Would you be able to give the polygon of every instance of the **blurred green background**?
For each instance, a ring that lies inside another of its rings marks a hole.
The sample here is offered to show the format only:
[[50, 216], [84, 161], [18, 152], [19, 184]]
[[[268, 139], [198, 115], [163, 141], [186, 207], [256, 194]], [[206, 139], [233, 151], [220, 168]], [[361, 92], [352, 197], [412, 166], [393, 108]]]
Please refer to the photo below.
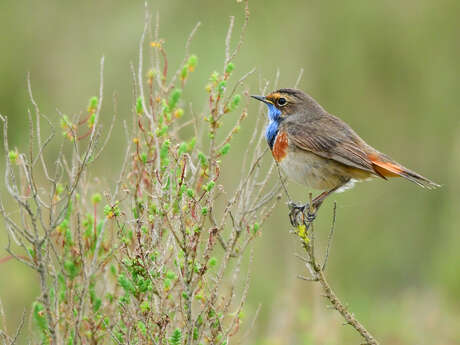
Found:
[[[352, 310], [384, 344], [460, 344], [460, 122], [460, 63], [459, 24], [460, 2], [456, 0], [385, 1], [282, 1], [250, 0], [251, 18], [243, 48], [235, 63], [239, 75], [256, 66], [258, 70], [248, 83], [255, 94], [265, 79], [273, 80], [278, 68], [280, 72], [279, 86], [292, 87], [301, 68], [305, 71], [299, 87], [311, 94], [330, 112], [343, 118], [369, 143], [409, 167], [443, 185], [441, 189], [428, 192], [406, 181], [398, 180], [358, 184], [352, 191], [332, 196], [321, 209], [317, 229], [326, 237], [331, 219], [333, 199], [337, 200], [337, 226], [327, 274], [338, 295], [351, 306]], [[111, 94], [117, 91], [120, 118], [130, 118], [132, 103], [130, 62], [137, 63], [139, 41], [144, 19], [144, 1], [51, 1], [28, 2], [4, 0], [0, 3], [0, 113], [9, 116], [11, 146], [25, 147], [28, 101], [25, 75], [30, 72], [34, 93], [44, 113], [56, 118], [56, 108], [71, 115], [85, 108], [89, 97], [98, 93], [99, 58], [105, 54], [105, 120], [110, 119], [112, 113]], [[259, 302], [263, 309], [247, 343], [260, 345], [295, 344], [353, 344], [359, 341], [351, 327], [341, 326], [341, 319], [328, 309], [318, 290], [308, 282], [300, 281], [295, 276], [306, 273], [292, 254], [301, 249], [286, 227], [286, 208], [281, 204], [256, 242], [252, 284], [245, 314], [247, 328]], [[211, 72], [222, 68], [225, 35], [230, 15], [236, 15], [238, 25], [242, 22], [242, 5], [232, 1], [170, 1], [150, 1], [149, 6], [161, 15], [161, 37], [165, 39], [170, 63], [174, 68], [181, 61], [186, 38], [197, 21], [203, 22], [190, 49], [199, 56], [199, 65], [184, 96], [195, 101], [193, 109], [204, 110], [204, 87]], [[28, 308], [36, 295], [36, 277], [21, 264], [11, 261], [0, 265], [0, 297], [5, 306], [11, 328], [17, 323], [24, 308]], [[259, 105], [250, 104], [250, 116], [228, 158], [228, 166], [239, 165], [239, 154], [246, 146]], [[113, 139], [99, 170], [103, 178], [114, 179], [108, 166], [118, 166], [123, 143]], [[298, 200], [305, 199], [306, 191], [292, 184], [290, 188]], [[2, 228], [0, 233], [1, 257], [5, 256], [6, 237]], [[121, 132], [121, 126], [117, 126], [115, 137]]]

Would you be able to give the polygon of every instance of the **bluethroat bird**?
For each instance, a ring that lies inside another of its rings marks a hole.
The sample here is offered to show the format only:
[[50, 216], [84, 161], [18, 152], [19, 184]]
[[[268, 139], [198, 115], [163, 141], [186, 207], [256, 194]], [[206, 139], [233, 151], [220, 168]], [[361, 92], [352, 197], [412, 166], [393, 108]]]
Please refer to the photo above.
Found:
[[390, 177], [403, 177], [422, 187], [430, 189], [438, 187], [439, 185], [413, 171], [409, 170], [386, 155], [376, 150], [359, 137], [351, 127], [339, 118], [330, 114], [317, 102], [310, 96], [300, 90], [287, 88], [275, 91], [266, 96], [251, 96], [265, 103], [268, 108], [269, 123], [266, 129], [265, 136], [273, 156], [289, 178], [312, 189], [324, 191], [312, 200], [312, 205], [290, 205], [291, 210], [290, 217], [292, 225], [297, 225], [297, 218], [300, 214], [304, 215], [305, 210], [312, 209], [314, 213], [306, 215], [312, 220], [317, 210], [327, 196], [336, 191], [344, 190], [353, 186], [354, 182], [375, 177], [386, 179]]

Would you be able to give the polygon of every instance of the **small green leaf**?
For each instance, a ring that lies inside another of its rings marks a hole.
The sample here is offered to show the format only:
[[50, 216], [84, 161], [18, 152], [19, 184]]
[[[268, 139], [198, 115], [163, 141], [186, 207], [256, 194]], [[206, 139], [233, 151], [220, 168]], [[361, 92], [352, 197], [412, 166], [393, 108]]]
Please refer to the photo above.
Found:
[[225, 70], [226, 73], [229, 74], [233, 72], [231, 71], [233, 71], [235, 67], [233, 63], [230, 62], [227, 66]]
[[161, 165], [162, 167], [166, 167], [169, 163], [169, 152], [170, 142], [169, 140], [165, 140], [162, 145], [160, 149], [160, 157]]
[[206, 156], [201, 152], [199, 152], [198, 155], [199, 161], [200, 159], [200, 163], [203, 167], [207, 167], [208, 164]]
[[100, 193], [94, 193], [91, 198], [93, 205], [98, 204], [102, 199], [102, 197]]
[[170, 111], [174, 109], [176, 106], [181, 96], [182, 92], [180, 89], [174, 89], [171, 94], [168, 104], [169, 109]]
[[169, 339], [169, 341], [170, 345], [180, 345], [182, 338], [182, 333], [180, 329], [178, 328], [177, 327]]
[[91, 97], [89, 101], [88, 110], [89, 112], [93, 112], [97, 109], [98, 103], [98, 98], [96, 97], [92, 97], [92, 99]]
[[64, 186], [61, 184], [59, 182], [56, 186], [56, 194], [58, 195], [62, 194], [62, 193], [64, 190]]
[[198, 61], [198, 59], [196, 55], [191, 55], [188, 60], [187, 63], [187, 65], [190, 71], [193, 71], [197, 65]]
[[187, 145], [184, 141], [183, 143], [181, 143], [178, 149], [178, 154], [179, 156], [185, 153], [186, 151], [187, 153]]
[[183, 66], [183, 67], [181, 71], [181, 79], [184, 80], [186, 79], [188, 75], [189, 69], [187, 65]]
[[229, 151], [231, 146], [230, 143], [225, 144], [222, 148], [221, 148], [219, 153], [222, 155], [226, 155]]
[[203, 185], [203, 189], [207, 191], [208, 192], [210, 192], [213, 188], [215, 186], [215, 182], [213, 181], [209, 181], [204, 187]]
[[64, 261], [64, 267], [70, 277], [71, 281], [72, 280], [78, 275], [78, 270], [79, 272], [77, 265], [71, 260], [68, 259]]
[[17, 151], [9, 151], [8, 156], [9, 159], [11, 163], [15, 164], [17, 161], [17, 159], [19, 155]]
[[141, 115], [144, 112], [142, 98], [140, 97], [138, 97], [136, 103], [136, 110], [137, 114]]
[[48, 325], [47, 320], [45, 316], [45, 310], [44, 306], [40, 303], [38, 302], [34, 302], [33, 307], [33, 315], [37, 325], [40, 330], [42, 334], [42, 338], [44, 339], [47, 337], [48, 329]]
[[227, 83], [227, 81], [223, 80], [219, 82], [217, 89], [219, 94], [223, 94], [225, 90]]
[[140, 308], [143, 313], [148, 312], [150, 309], [150, 305], [148, 301], [144, 301], [140, 304]]
[[166, 277], [169, 279], [173, 280], [177, 279], [177, 275], [172, 271], [168, 270], [166, 274]]
[[208, 262], [210, 267], [212, 267], [216, 266], [217, 262], [217, 259], [215, 257], [211, 257], [209, 260], [209, 262]]
[[123, 274], [120, 274], [118, 277], [118, 281], [119, 283], [122, 287], [127, 295], [129, 295], [135, 292], [135, 288], [131, 281]]
[[193, 189], [189, 188], [186, 190], [187, 195], [191, 198], [194, 198], [195, 193], [194, 193]]
[[147, 332], [146, 326], [145, 325], [142, 321], [138, 321], [137, 326], [140, 331], [142, 334], [142, 335], [146, 336]]
[[237, 94], [233, 96], [231, 101], [230, 104], [230, 109], [231, 111], [235, 110], [238, 106], [241, 100], [241, 96], [238, 94]]
[[147, 162], [147, 154], [144, 152], [143, 152], [140, 154], [141, 160], [143, 163], [144, 164], [148, 163]]

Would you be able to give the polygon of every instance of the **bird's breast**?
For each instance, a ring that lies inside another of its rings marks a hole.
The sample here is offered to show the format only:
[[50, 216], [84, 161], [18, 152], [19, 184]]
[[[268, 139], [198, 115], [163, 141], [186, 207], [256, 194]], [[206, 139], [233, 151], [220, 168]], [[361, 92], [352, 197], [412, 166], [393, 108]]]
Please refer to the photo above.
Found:
[[288, 152], [288, 141], [287, 134], [283, 131], [279, 131], [275, 137], [273, 145], [271, 149], [274, 158], [277, 162], [281, 162], [287, 156]]
[[362, 176], [355, 173], [356, 169], [350, 168], [340, 163], [333, 160], [321, 157], [313, 153], [299, 149], [294, 146], [289, 144], [286, 133], [280, 131], [275, 139], [272, 152], [274, 158], [289, 178], [299, 183], [314, 189], [322, 190], [326, 190], [346, 185], [351, 179], [360, 179], [368, 177], [370, 173], [364, 172], [366, 176]]

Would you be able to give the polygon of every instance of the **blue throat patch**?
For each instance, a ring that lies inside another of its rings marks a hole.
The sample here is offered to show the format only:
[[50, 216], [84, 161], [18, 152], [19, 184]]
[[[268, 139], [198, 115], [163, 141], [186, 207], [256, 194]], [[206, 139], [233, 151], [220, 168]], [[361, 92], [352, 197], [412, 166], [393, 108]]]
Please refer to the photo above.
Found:
[[266, 128], [265, 136], [268, 143], [270, 147], [270, 149], [273, 149], [273, 146], [277, 135], [279, 130], [279, 124], [281, 121], [281, 111], [278, 109], [272, 104], [267, 104], [268, 109], [268, 113], [267, 114], [269, 119], [269, 123], [267, 127]]

